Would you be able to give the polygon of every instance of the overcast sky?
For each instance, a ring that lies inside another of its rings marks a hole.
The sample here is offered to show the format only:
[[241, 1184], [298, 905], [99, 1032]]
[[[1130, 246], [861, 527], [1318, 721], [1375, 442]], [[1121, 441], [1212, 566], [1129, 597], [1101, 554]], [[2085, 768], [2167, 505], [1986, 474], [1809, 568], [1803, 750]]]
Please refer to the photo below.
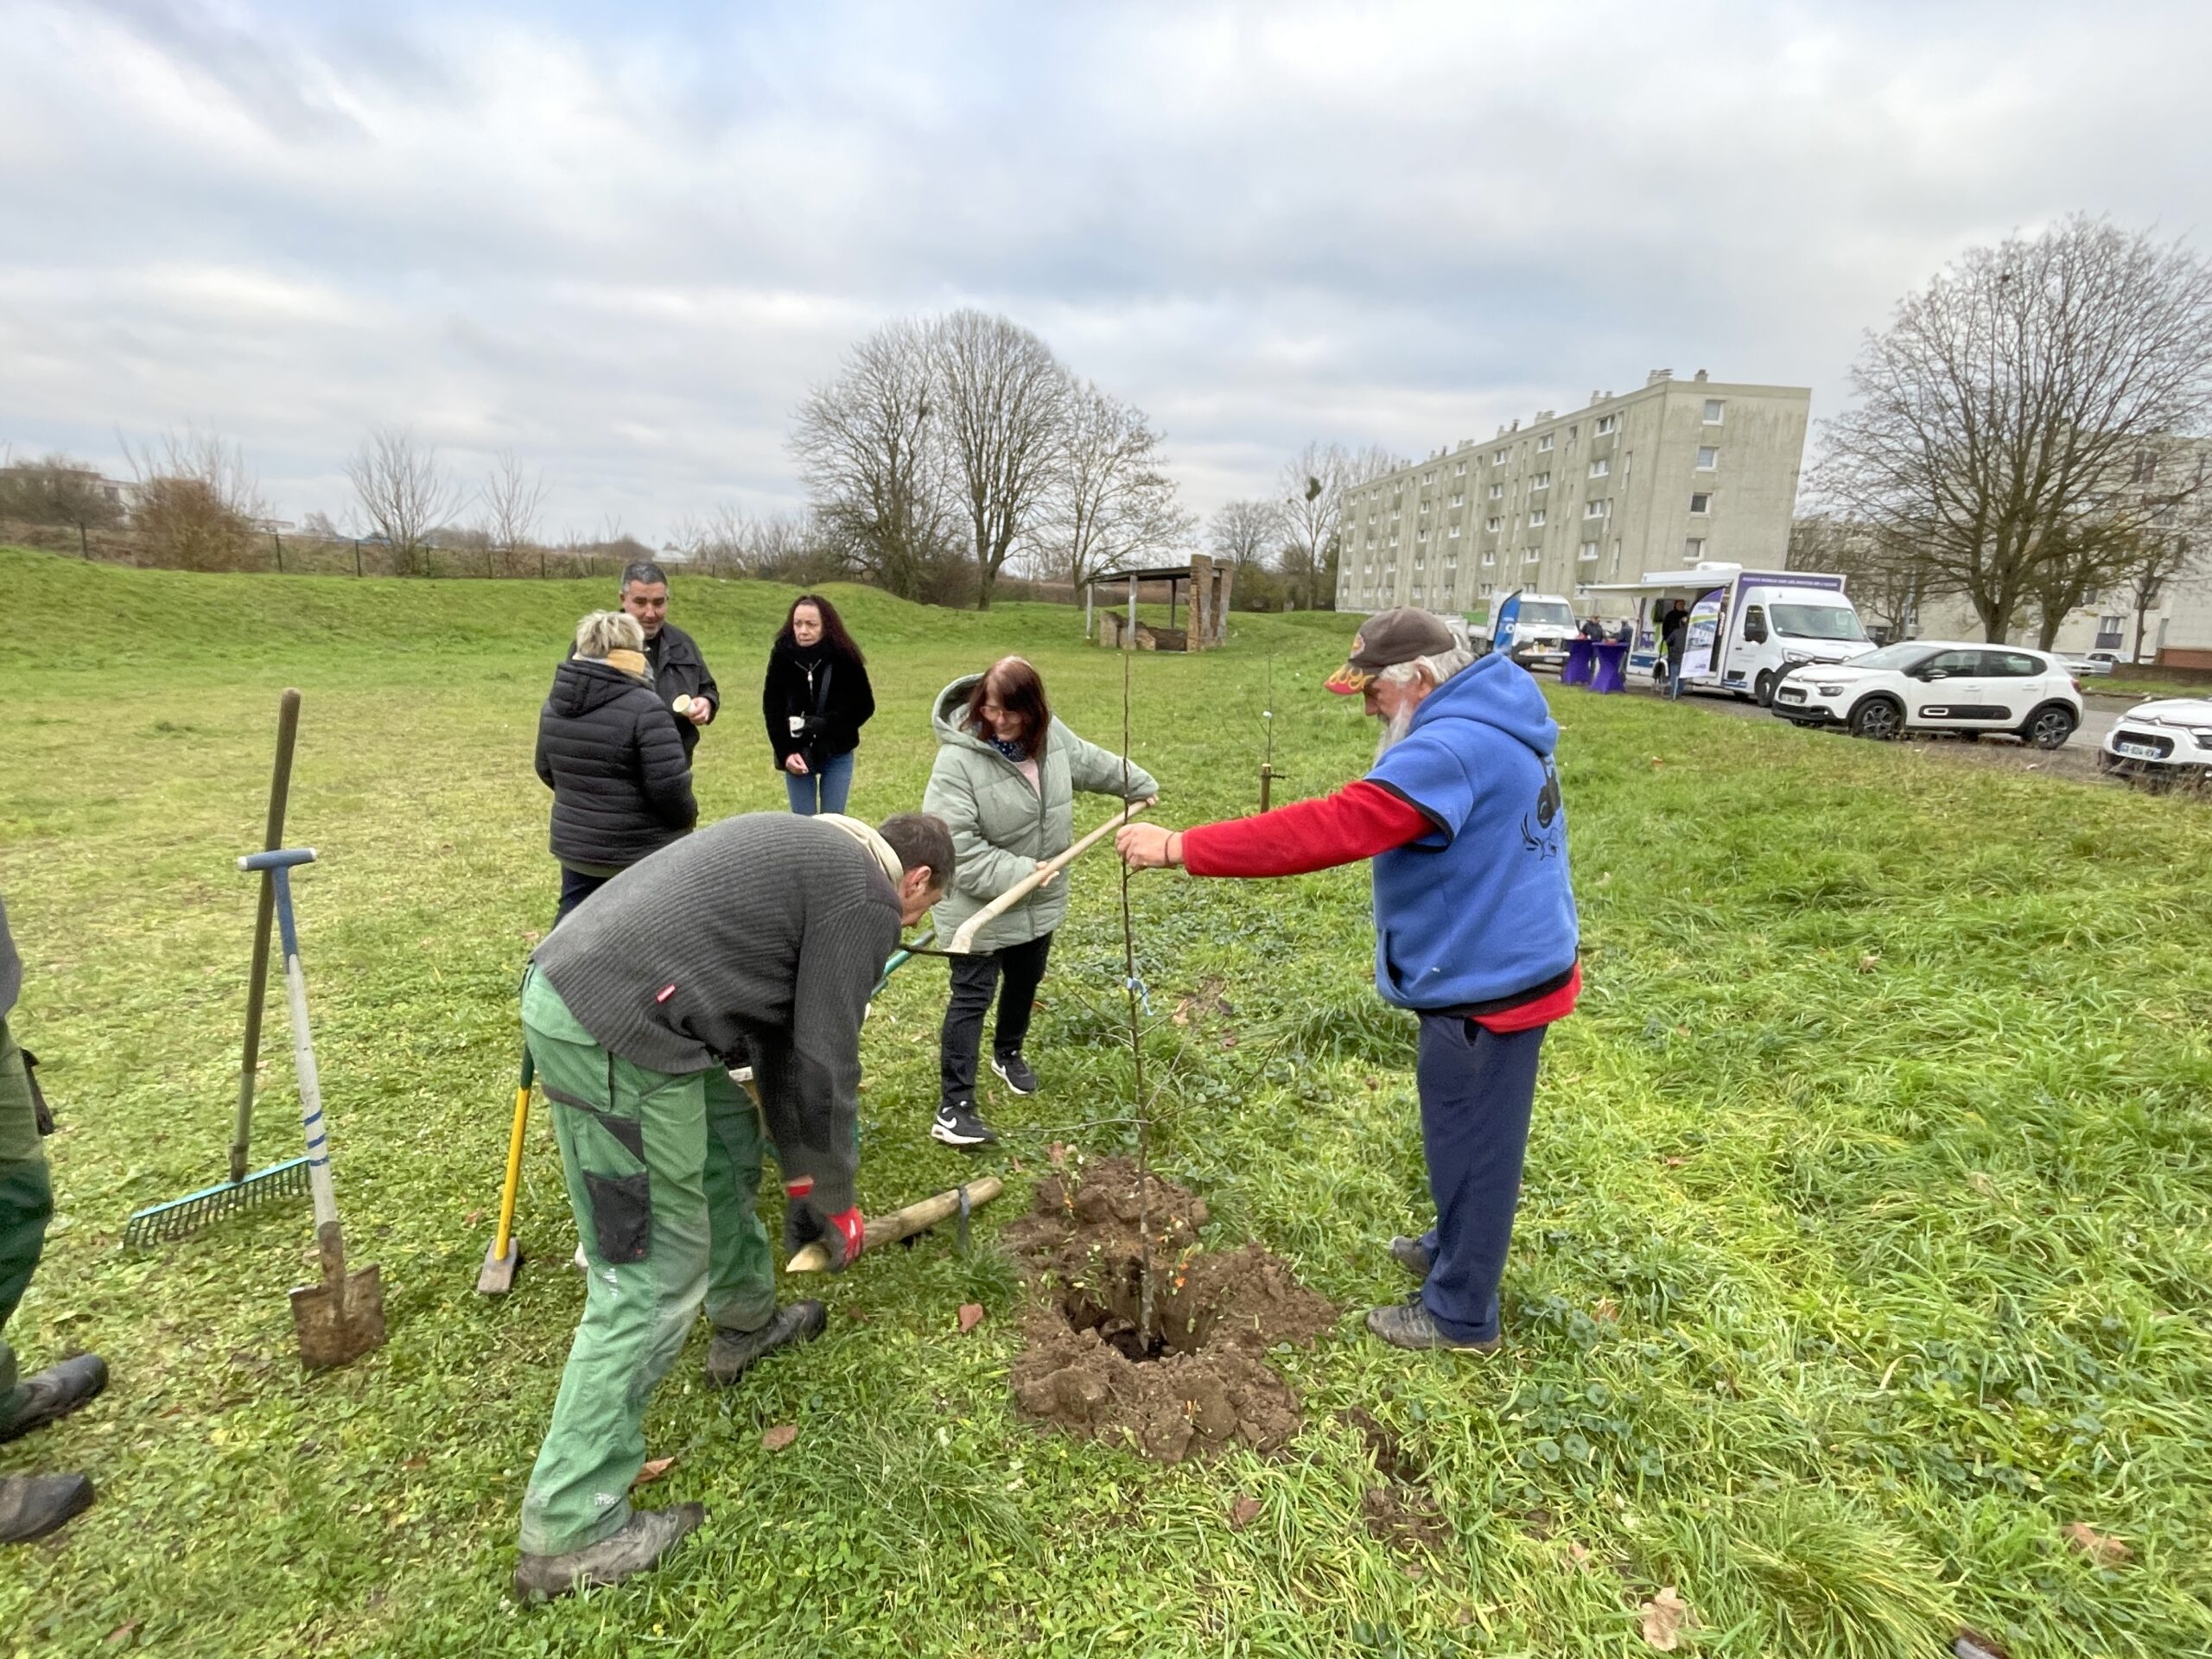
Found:
[[509, 444], [551, 482], [549, 531], [622, 526], [655, 540], [686, 512], [798, 505], [785, 442], [790, 410], [853, 340], [887, 318], [975, 303], [1034, 327], [1071, 367], [1152, 413], [1193, 508], [1268, 491], [1283, 457], [1313, 436], [1415, 454], [1640, 381], [1649, 368], [1812, 386], [1815, 417], [1837, 409], [1859, 334], [1962, 247], [2082, 208], [2203, 242], [2212, 193], [2202, 111], [2212, 6], [1726, 3], [992, 5], [188, 4], [0, 2], [0, 439], [20, 455], [60, 447], [120, 467], [118, 443], [193, 421], [240, 440], [281, 516], [347, 510], [342, 462], [371, 423], [406, 421], [471, 478]]

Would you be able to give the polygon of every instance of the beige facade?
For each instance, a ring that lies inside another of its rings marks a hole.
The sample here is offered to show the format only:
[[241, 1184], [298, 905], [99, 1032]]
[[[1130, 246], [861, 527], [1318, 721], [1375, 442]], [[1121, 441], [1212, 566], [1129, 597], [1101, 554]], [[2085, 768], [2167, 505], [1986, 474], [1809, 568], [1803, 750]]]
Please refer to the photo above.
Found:
[[1686, 381], [1658, 370], [1640, 390], [1618, 397], [1594, 394], [1586, 407], [1563, 416], [1547, 410], [1526, 427], [1516, 422], [1485, 443], [1471, 439], [1345, 493], [1337, 589], [1337, 608], [1366, 613], [1407, 603], [1483, 618], [1493, 600], [1520, 588], [1578, 598], [1584, 585], [1712, 559], [1783, 568], [1811, 399], [1808, 389], [1710, 381], [1702, 371]]

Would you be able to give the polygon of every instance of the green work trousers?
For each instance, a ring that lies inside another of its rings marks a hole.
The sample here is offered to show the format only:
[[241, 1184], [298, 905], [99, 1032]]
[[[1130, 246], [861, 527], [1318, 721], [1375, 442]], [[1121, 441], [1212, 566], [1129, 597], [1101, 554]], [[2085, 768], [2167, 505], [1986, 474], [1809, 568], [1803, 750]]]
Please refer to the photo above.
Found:
[[533, 969], [524, 981], [522, 1009], [527, 1043], [552, 1115], [569, 1192], [588, 1265], [586, 1306], [523, 1504], [520, 1547], [526, 1554], [564, 1554], [618, 1532], [630, 1516], [629, 1490], [645, 1458], [642, 1417], [652, 1392], [678, 1357], [702, 1303], [716, 1327], [741, 1332], [760, 1329], [774, 1313], [773, 1260], [755, 1205], [763, 1151], [760, 1121], [753, 1103], [721, 1068], [675, 1076], [643, 1068], [609, 1053], [576, 1021], [544, 977]]
[[[0, 1332], [22, 1300], [41, 1255], [46, 1227], [52, 1213], [51, 1186], [36, 1126], [36, 1113], [22, 1055], [0, 1017]], [[0, 1337], [0, 1427], [11, 1421], [21, 1408], [16, 1360], [11, 1347]]]

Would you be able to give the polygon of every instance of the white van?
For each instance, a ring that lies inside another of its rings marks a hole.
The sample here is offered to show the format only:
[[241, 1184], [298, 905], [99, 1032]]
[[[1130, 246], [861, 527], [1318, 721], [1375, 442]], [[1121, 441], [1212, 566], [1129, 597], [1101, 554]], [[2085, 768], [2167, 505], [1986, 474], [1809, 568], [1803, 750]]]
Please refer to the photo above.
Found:
[[1568, 601], [1559, 595], [1543, 594], [1532, 589], [1516, 589], [1508, 594], [1494, 608], [1489, 634], [1489, 650], [1505, 653], [1523, 668], [1546, 666], [1557, 670], [1565, 661], [1567, 643], [1576, 635], [1578, 625]]
[[1752, 570], [1732, 563], [1703, 563], [1684, 569], [1649, 572], [1638, 582], [1589, 585], [1588, 593], [1630, 601], [1637, 624], [1629, 665], [1663, 683], [1667, 671], [1660, 623], [1678, 599], [1688, 607], [1689, 621], [1682, 666], [1684, 689], [1726, 691], [1770, 707], [1776, 686], [1790, 670], [1805, 664], [1841, 662], [1875, 648], [1844, 590], [1847, 578], [1835, 573]]

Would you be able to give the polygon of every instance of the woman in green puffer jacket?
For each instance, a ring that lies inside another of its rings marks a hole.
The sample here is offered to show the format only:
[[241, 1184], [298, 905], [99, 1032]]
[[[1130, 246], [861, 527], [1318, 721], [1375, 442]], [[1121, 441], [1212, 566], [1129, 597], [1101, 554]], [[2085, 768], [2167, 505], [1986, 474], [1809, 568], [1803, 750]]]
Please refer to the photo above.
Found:
[[[953, 883], [934, 911], [938, 938], [947, 941], [968, 918], [1073, 843], [1072, 796], [1077, 789], [1134, 802], [1155, 798], [1159, 787], [1149, 773], [1080, 737], [1052, 716], [1038, 671], [1020, 657], [1007, 657], [982, 674], [957, 678], [938, 695], [931, 721], [940, 746], [922, 806], [950, 826], [957, 855]], [[982, 1027], [995, 990], [1000, 991], [992, 1070], [1017, 1095], [1029, 1095], [1039, 1086], [1020, 1051], [1052, 937], [1066, 910], [1066, 882], [1057, 876], [983, 927], [972, 955], [950, 959], [951, 995], [941, 1036], [941, 1103], [931, 1131], [935, 1140], [960, 1147], [988, 1144], [997, 1138], [976, 1109], [975, 1090]]]

